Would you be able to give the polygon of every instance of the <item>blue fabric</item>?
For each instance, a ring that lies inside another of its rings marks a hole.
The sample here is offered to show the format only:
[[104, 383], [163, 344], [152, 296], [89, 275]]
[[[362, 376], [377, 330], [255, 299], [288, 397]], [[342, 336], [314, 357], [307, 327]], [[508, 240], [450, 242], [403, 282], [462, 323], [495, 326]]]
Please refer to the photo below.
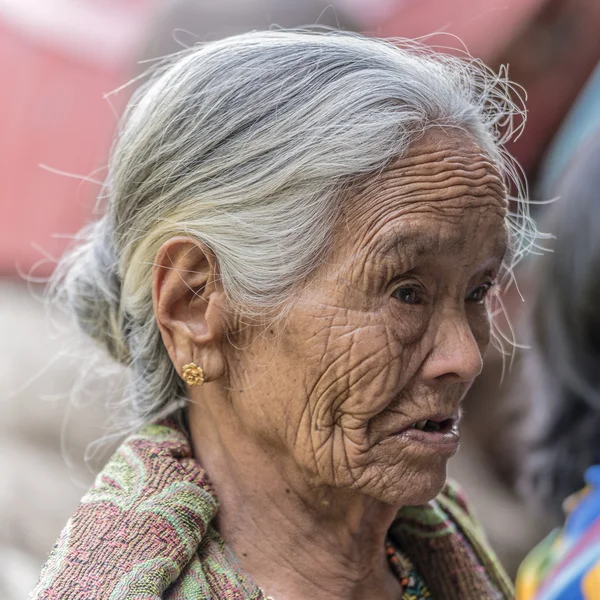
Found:
[[585, 475], [586, 487], [580, 492], [569, 498], [565, 504], [570, 513], [562, 530], [553, 533], [530, 553], [521, 566], [517, 581], [517, 600], [600, 600], [600, 465], [595, 465], [587, 470]]

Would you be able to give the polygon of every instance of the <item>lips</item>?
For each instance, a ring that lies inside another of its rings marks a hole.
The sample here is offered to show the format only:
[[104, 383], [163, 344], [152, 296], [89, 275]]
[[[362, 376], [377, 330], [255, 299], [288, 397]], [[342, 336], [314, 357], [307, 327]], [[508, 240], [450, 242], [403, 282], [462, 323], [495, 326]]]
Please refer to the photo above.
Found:
[[441, 415], [432, 415], [427, 418], [416, 421], [400, 430], [393, 433], [390, 437], [394, 439], [400, 440], [411, 443], [418, 451], [425, 452], [433, 452], [437, 454], [443, 454], [452, 455], [457, 451], [460, 439], [458, 425], [459, 417], [454, 415], [451, 416], [439, 414]]

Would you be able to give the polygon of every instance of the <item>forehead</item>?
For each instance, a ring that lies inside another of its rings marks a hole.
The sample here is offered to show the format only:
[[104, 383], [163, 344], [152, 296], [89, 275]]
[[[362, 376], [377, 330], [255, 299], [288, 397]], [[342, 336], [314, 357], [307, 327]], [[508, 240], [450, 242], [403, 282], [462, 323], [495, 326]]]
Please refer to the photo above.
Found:
[[441, 130], [432, 130], [416, 143], [405, 156], [395, 161], [383, 172], [365, 182], [351, 194], [343, 214], [344, 235], [338, 237], [338, 245], [351, 242], [366, 249], [377, 245], [377, 251], [385, 252], [395, 247], [410, 247], [417, 253], [425, 253], [432, 249], [457, 252], [471, 246], [483, 235], [493, 247], [507, 244], [504, 223], [507, 207], [505, 188], [497, 168], [470, 136], [461, 132], [447, 133]]

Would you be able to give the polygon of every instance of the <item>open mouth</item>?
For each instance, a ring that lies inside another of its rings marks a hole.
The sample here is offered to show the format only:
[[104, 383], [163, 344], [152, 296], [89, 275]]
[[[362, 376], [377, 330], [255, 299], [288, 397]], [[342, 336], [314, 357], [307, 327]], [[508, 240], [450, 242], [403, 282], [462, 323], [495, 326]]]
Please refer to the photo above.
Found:
[[410, 426], [409, 429], [415, 429], [426, 432], [445, 433], [451, 432], [455, 426], [455, 419], [449, 418], [442, 420], [438, 421], [434, 420], [423, 420], [415, 423]]
[[443, 455], [452, 456], [458, 449], [460, 438], [460, 434], [458, 425], [459, 421], [459, 415], [446, 418], [442, 415], [437, 418], [432, 414], [433, 418], [421, 420], [413, 423], [409, 426], [397, 431], [391, 435], [392, 439], [402, 440], [402, 444], [410, 443], [413, 451], [423, 453], [433, 453], [437, 455]]

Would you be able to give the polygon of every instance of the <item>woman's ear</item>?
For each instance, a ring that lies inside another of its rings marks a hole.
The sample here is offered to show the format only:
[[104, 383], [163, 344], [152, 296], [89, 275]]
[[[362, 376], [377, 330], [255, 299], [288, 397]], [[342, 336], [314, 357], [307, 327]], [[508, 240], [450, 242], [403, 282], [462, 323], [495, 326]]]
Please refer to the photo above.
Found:
[[156, 256], [153, 271], [153, 297], [154, 311], [163, 342], [176, 369], [181, 377], [183, 365], [193, 362], [202, 368], [207, 382], [219, 379], [225, 373], [225, 359], [223, 355], [223, 342], [226, 338], [227, 320], [225, 295], [220, 282], [216, 257], [205, 245], [187, 237], [174, 237], [165, 242], [160, 248]]

